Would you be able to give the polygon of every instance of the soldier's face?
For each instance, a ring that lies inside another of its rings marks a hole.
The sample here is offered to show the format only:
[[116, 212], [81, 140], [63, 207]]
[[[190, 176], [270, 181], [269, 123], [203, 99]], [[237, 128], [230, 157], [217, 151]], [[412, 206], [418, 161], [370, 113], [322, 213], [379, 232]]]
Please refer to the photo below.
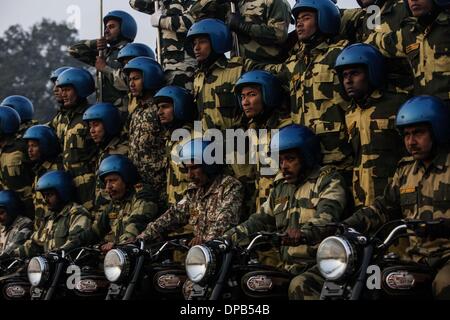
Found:
[[317, 26], [316, 17], [316, 13], [312, 11], [303, 11], [298, 14], [296, 21], [296, 31], [300, 42], [310, 39], [317, 31], [318, 30]]
[[430, 128], [427, 124], [421, 124], [423, 125], [418, 125], [404, 128], [403, 133], [404, 140], [405, 146], [408, 152], [412, 155], [415, 160], [419, 160], [423, 161], [430, 160], [432, 156], [432, 146], [433, 148], [432, 134]]
[[263, 103], [262, 94], [260, 88], [256, 86], [251, 87], [243, 87], [241, 94], [241, 101], [244, 113], [245, 113], [246, 117], [250, 119], [255, 117], [263, 112], [264, 106], [263, 108]]
[[200, 164], [186, 164], [187, 171], [189, 181], [193, 182], [197, 187], [200, 187], [206, 185], [209, 181], [209, 179], [205, 172]]
[[208, 36], [200, 36], [193, 39], [193, 49], [196, 60], [200, 63], [206, 60], [211, 53], [212, 51], [211, 43]]
[[5, 225], [7, 221], [7, 213], [5, 209], [4, 208], [0, 208], [0, 223], [1, 225]]
[[113, 174], [108, 175], [104, 178], [105, 188], [112, 200], [119, 200], [123, 198], [125, 196], [127, 188], [126, 184], [123, 180], [121, 176], [113, 173]]
[[40, 159], [41, 155], [39, 146], [39, 142], [36, 140], [28, 140], [27, 145], [28, 143], [28, 154], [31, 161], [36, 161]]
[[431, 0], [408, 0], [408, 4], [413, 16], [418, 17], [423, 16], [431, 12], [431, 11], [433, 7], [433, 1]]
[[74, 87], [70, 86], [63, 86], [65, 87], [60, 87], [61, 91], [61, 97], [63, 101], [63, 104], [64, 108], [71, 108], [75, 106], [76, 106], [78, 98]]
[[60, 210], [62, 205], [57, 192], [55, 190], [49, 189], [51, 190], [44, 190], [41, 192], [44, 199], [49, 210], [54, 211], [58, 211]]
[[143, 80], [142, 73], [139, 71], [131, 71], [128, 78], [129, 82], [129, 86], [130, 92], [133, 97], [138, 97], [142, 95], [144, 86], [143, 85]]
[[174, 111], [173, 104], [170, 102], [161, 102], [159, 103], [158, 104], [158, 116], [161, 123], [162, 124], [169, 124], [173, 122], [174, 118]]
[[63, 103], [63, 100], [61, 96], [61, 88], [56, 86], [56, 84], [54, 84], [53, 91], [54, 96], [57, 103]]
[[345, 68], [342, 72], [342, 77], [343, 85], [347, 95], [351, 98], [357, 100], [357, 101], [362, 99], [368, 94], [369, 90], [369, 83], [367, 73], [364, 67], [360, 66], [356, 66], [352, 67]]
[[281, 171], [286, 182], [294, 184], [298, 182], [300, 176], [301, 170], [301, 158], [299, 154], [298, 150], [287, 150], [289, 151], [280, 152], [279, 157], [279, 162]]
[[120, 22], [116, 20], [112, 20], [112, 19], [106, 22], [104, 33], [105, 39], [109, 42], [117, 40], [120, 34]]
[[89, 125], [90, 135], [93, 140], [96, 144], [100, 144], [103, 140], [105, 135], [105, 130], [102, 121], [94, 120], [93, 121], [89, 121]]

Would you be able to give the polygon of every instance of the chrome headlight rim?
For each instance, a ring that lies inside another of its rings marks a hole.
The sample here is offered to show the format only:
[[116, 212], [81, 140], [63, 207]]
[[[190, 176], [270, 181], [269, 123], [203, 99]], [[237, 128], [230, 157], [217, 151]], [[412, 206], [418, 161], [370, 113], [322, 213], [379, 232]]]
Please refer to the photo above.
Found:
[[[317, 265], [319, 270], [321, 274], [326, 280], [333, 281], [339, 281], [345, 278], [354, 271], [354, 267], [356, 258], [356, 252], [353, 247], [351, 243], [347, 238], [339, 236], [331, 236], [324, 239], [320, 244], [317, 251], [316, 260]], [[325, 272], [321, 267], [320, 260], [321, 259], [320, 252], [325, 246], [329, 244], [330, 241], [337, 243], [344, 249], [345, 263], [345, 268], [334, 276], [329, 273]]]
[[[107, 280], [112, 283], [116, 283], [120, 282], [124, 280], [128, 277], [130, 269], [130, 259], [127, 253], [120, 249], [111, 249], [106, 255], [104, 261], [104, 273]], [[109, 266], [106, 259], [111, 259], [110, 256], [114, 254], [117, 256], [120, 264], [113, 266]], [[120, 269], [120, 272], [114, 279], [110, 274], [107, 268], [118, 268]]]
[[[27, 269], [27, 276], [29, 281], [32, 286], [38, 287], [43, 285], [49, 280], [50, 274], [50, 267], [49, 263], [47, 259], [41, 256], [36, 256], [38, 257], [33, 257], [28, 264]], [[33, 279], [33, 278], [34, 277], [29, 275], [33, 272], [30, 272], [30, 266], [34, 266], [35, 261], [39, 267], [40, 275], [38, 279], [38, 280]]]
[[[195, 245], [189, 249], [188, 253], [186, 257], [185, 264], [186, 273], [189, 279], [194, 283], [200, 284], [206, 282], [214, 273], [216, 266], [216, 261], [215, 256], [212, 250], [208, 246], [202, 245]], [[200, 253], [203, 255], [205, 263], [205, 270], [203, 275], [199, 279], [197, 278], [193, 279], [192, 272], [188, 269], [193, 264], [189, 264], [188, 261], [190, 254], [200, 249]]]

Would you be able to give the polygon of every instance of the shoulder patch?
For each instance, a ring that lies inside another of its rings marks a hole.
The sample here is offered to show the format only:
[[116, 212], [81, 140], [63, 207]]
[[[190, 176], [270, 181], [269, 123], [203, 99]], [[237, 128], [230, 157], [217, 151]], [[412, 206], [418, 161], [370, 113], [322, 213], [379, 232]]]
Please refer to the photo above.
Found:
[[420, 43], [415, 43], [408, 45], [406, 48], [406, 54], [407, 54], [415, 50], [419, 49], [420, 45]]

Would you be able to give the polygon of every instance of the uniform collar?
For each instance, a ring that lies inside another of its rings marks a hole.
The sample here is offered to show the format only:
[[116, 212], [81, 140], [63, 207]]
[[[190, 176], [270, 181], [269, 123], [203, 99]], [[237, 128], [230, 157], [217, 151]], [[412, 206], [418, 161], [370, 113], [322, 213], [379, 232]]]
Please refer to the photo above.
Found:
[[446, 149], [438, 152], [438, 153], [431, 162], [429, 167], [425, 170], [425, 168], [422, 162], [416, 160], [414, 164], [413, 171], [414, 174], [417, 174], [420, 169], [423, 169], [424, 171], [430, 171], [434, 170], [437, 172], [441, 172], [445, 171], [446, 168], [450, 166], [450, 154], [448, 149]]

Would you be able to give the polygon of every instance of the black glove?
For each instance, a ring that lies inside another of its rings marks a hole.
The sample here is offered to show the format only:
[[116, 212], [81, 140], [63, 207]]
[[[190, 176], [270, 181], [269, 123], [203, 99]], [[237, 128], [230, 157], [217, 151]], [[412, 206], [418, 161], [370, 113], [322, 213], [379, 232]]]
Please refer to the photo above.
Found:
[[5, 260], [12, 257], [13, 255], [13, 253], [11, 252], [7, 253], [4, 253], [0, 254], [0, 260]]
[[227, 20], [227, 24], [231, 30], [237, 33], [244, 33], [248, 35], [251, 27], [251, 23], [249, 23], [245, 22], [243, 18], [241, 17], [239, 13], [230, 13], [228, 16]]
[[415, 229], [415, 233], [420, 237], [430, 237], [431, 239], [442, 238], [450, 238], [450, 219], [440, 218], [442, 219], [437, 219], [429, 222], [418, 225]]

